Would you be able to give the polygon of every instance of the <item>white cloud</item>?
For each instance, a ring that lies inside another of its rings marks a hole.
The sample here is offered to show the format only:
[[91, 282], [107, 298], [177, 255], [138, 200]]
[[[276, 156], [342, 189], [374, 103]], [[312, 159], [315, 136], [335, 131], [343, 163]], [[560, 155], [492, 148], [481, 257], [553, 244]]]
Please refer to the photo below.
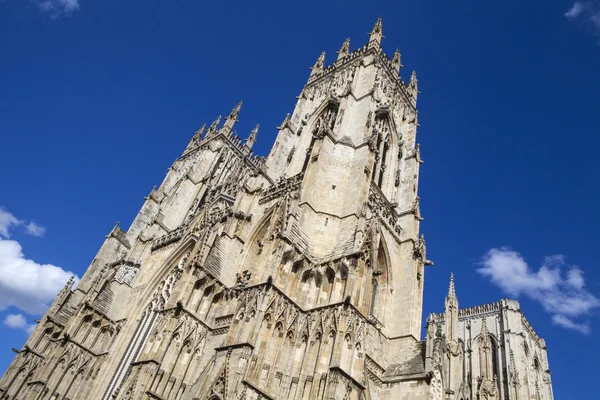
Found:
[[53, 18], [57, 18], [61, 16], [69, 16], [80, 8], [79, 0], [38, 0], [38, 7], [43, 11], [49, 14], [49, 16]]
[[578, 1], [574, 2], [570, 9], [564, 14], [564, 16], [581, 27], [587, 30], [594, 35], [600, 36], [600, 0], [588, 0], [586, 1]]
[[580, 2], [575, 2], [572, 6], [564, 15], [568, 18], [576, 18], [580, 16], [583, 11], [584, 7], [582, 3]]
[[0, 236], [6, 238], [10, 238], [10, 230], [14, 227], [20, 225], [22, 222], [7, 211], [2, 207], [0, 207]]
[[22, 248], [17, 241], [0, 239], [0, 312], [11, 306], [17, 307], [29, 314], [38, 315], [44, 313], [53, 299], [69, 279], [74, 274], [59, 267], [49, 264], [41, 264], [25, 258], [22, 252]]
[[45, 233], [45, 228], [32, 221], [31, 221], [24, 226], [27, 233], [33, 236], [39, 237], [43, 237]]
[[532, 270], [520, 254], [507, 248], [494, 248], [487, 252], [482, 259], [478, 273], [488, 278], [510, 296], [524, 295], [540, 303], [544, 309], [552, 315], [552, 321], [557, 325], [586, 334], [591, 333], [588, 323], [576, 322], [572, 319], [584, 317], [596, 308], [600, 308], [600, 299], [585, 289], [585, 282], [582, 270], [576, 266], [566, 264], [564, 255], [556, 255], [545, 258], [543, 264], [537, 271]]
[[26, 333], [31, 334], [35, 328], [37, 324], [28, 324], [25, 317], [21, 314], [10, 314], [5, 317], [4, 321], [4, 325], [10, 328], [24, 330]]
[[13, 229], [18, 228], [23, 228], [26, 233], [33, 236], [42, 237], [45, 233], [45, 228], [32, 221], [28, 222], [17, 218], [12, 214], [5, 209], [4, 207], [0, 206], [0, 237], [9, 238]]
[[585, 335], [589, 335], [591, 332], [590, 327], [586, 324], [582, 324], [576, 323], [565, 317], [560, 315], [553, 315], [552, 320], [555, 324], [563, 327], [569, 329], [577, 331]]

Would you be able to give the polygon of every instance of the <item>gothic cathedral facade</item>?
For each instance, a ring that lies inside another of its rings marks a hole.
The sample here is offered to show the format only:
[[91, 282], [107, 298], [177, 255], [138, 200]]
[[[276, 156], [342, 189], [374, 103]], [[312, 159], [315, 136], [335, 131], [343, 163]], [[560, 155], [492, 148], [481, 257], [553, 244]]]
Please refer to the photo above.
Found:
[[324, 52], [317, 60], [293, 110], [282, 122], [273, 148], [266, 159], [251, 154], [258, 132], [258, 125], [244, 141], [233, 133], [241, 102], [221, 124], [220, 117], [207, 128], [197, 131], [158, 189], [153, 189], [127, 232], [115, 225], [76, 288], [72, 280], [58, 295], [0, 381], [0, 400], [139, 400], [314, 399], [375, 400], [394, 399], [445, 400], [486, 399], [553, 400], [545, 343], [533, 330], [513, 300], [459, 310], [452, 280], [444, 314], [433, 314], [427, 319], [426, 338], [421, 341], [424, 274], [428, 261], [424, 237], [419, 234], [420, 215], [418, 189], [420, 149], [416, 141], [418, 84], [414, 71], [407, 85], [400, 79], [401, 58], [398, 49], [390, 60], [381, 49], [382, 23], [379, 18], [366, 45], [352, 52], [346, 39], [332, 64], [326, 67]]

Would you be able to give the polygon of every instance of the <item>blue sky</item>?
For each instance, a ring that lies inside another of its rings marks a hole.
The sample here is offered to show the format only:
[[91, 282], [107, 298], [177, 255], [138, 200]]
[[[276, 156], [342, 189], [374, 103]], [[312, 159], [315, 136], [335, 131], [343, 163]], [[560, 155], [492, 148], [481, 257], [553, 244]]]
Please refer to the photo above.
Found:
[[600, 1], [545, 0], [377, 1], [304, 2], [155, 0], [0, 0], [0, 290], [0, 371], [5, 369], [14, 354], [9, 349], [23, 345], [32, 323], [72, 273], [81, 276], [116, 220], [127, 228], [153, 186], [161, 182], [166, 171], [198, 127], [229, 111], [240, 99], [245, 103], [236, 130], [243, 137], [258, 123], [262, 125], [255, 151], [266, 156], [286, 112], [290, 112], [317, 56], [325, 49], [329, 63], [347, 36], [353, 49], [363, 45], [377, 16], [383, 15], [385, 51], [391, 55], [397, 46], [402, 50], [405, 81], [415, 68], [419, 79], [419, 138], [425, 163], [421, 168], [420, 197], [429, 257], [436, 263], [426, 271], [424, 315], [443, 308], [449, 274], [454, 270], [461, 307], [490, 302], [506, 297], [517, 298], [536, 331], [547, 340], [556, 399], [595, 398], [593, 386], [580, 384], [595, 380], [599, 345], [600, 271], [596, 266], [597, 228], [600, 223], [600, 170], [596, 165], [600, 120]]

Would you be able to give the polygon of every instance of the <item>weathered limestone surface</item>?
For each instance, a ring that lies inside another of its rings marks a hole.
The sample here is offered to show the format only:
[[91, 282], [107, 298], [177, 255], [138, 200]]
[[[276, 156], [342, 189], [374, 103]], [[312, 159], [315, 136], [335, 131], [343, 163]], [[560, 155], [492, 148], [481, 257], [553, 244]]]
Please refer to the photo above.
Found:
[[305, 399], [552, 399], [545, 346], [521, 314], [515, 301], [460, 311], [452, 284], [444, 315], [429, 316], [426, 341], [420, 341], [424, 272], [427, 261], [425, 239], [419, 233], [420, 215], [418, 191], [420, 148], [416, 142], [418, 85], [415, 73], [406, 85], [400, 78], [400, 52], [390, 60], [381, 50], [382, 24], [378, 19], [365, 46], [352, 52], [347, 39], [332, 66], [325, 66], [325, 53], [319, 57], [293, 111], [282, 122], [273, 148], [266, 159], [252, 155], [258, 125], [244, 142], [232, 132], [242, 107], [239, 103], [221, 125], [221, 118], [197, 131], [158, 189], [153, 189], [127, 232], [115, 225], [75, 290], [71, 281], [60, 293], [0, 381], [0, 399], [123, 399]]

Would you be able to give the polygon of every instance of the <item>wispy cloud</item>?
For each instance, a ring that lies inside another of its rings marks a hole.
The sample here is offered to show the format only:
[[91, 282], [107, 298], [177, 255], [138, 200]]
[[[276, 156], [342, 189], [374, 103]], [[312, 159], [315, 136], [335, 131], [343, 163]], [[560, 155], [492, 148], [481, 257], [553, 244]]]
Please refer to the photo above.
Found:
[[79, 0], [37, 0], [38, 6], [41, 10], [47, 13], [52, 18], [57, 18], [63, 16], [69, 16], [80, 8]]
[[21, 314], [10, 314], [5, 317], [3, 324], [10, 328], [23, 330], [28, 334], [32, 333], [36, 326], [36, 324], [28, 324], [26, 318]]
[[595, 309], [600, 308], [600, 300], [586, 289], [583, 271], [577, 266], [567, 264], [563, 255], [557, 255], [546, 257], [542, 265], [537, 271], [530, 268], [522, 256], [515, 251], [505, 248], [493, 248], [485, 254], [477, 271], [482, 275], [488, 278], [510, 296], [518, 297], [524, 295], [540, 303], [545, 310], [552, 315], [552, 320], [556, 325], [590, 335], [591, 331], [588, 322], [578, 322], [574, 320], [587, 316]]
[[21, 228], [28, 234], [33, 236], [42, 237], [45, 233], [45, 228], [32, 221], [21, 220], [16, 217], [0, 205], [0, 237], [6, 238], [6, 239], [10, 238], [11, 232], [16, 228]]
[[38, 237], [42, 237], [45, 233], [45, 228], [32, 221], [28, 223], [24, 226], [24, 227], [27, 234]]
[[579, 17], [582, 13], [584, 9], [583, 3], [581, 2], [575, 2], [572, 6], [564, 15], [568, 18], [575, 18]]
[[588, 0], [586, 1], [577, 1], [573, 3], [571, 7], [564, 15], [568, 19], [596, 36], [600, 37], [600, 0]]

